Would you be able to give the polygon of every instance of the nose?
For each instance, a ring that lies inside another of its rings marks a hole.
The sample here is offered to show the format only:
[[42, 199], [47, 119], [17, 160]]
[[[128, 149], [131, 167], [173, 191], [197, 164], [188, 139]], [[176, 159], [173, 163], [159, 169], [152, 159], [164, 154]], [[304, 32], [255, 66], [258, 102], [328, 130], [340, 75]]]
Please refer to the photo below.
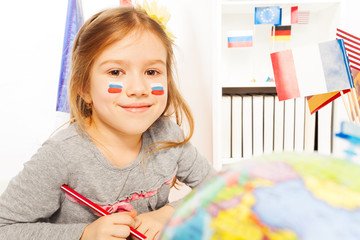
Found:
[[126, 83], [126, 93], [129, 97], [132, 96], [140, 97], [141, 96], [148, 96], [149, 92], [150, 91], [144, 75], [142, 74], [134, 74], [132, 78], [128, 80], [131, 80]]

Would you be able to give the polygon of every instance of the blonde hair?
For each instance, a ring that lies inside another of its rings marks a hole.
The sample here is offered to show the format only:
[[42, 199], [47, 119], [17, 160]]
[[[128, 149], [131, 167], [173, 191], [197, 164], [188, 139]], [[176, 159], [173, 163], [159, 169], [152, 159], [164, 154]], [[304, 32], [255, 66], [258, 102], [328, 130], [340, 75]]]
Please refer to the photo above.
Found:
[[154, 20], [142, 9], [131, 7], [123, 7], [105, 10], [96, 14], [83, 24], [74, 41], [72, 52], [72, 60], [71, 75], [68, 90], [70, 115], [72, 123], [77, 122], [83, 131], [84, 125], [88, 120], [91, 124], [92, 110], [81, 96], [81, 93], [88, 92], [90, 85], [90, 73], [95, 59], [108, 47], [114, 43], [121, 40], [134, 31], [149, 31], [156, 35], [162, 42], [167, 52], [166, 66], [167, 70], [168, 92], [167, 104], [162, 116], [175, 117], [177, 125], [182, 126], [184, 117], [188, 125], [188, 134], [184, 137], [183, 141], [177, 142], [161, 142], [155, 143], [156, 147], [151, 150], [148, 155], [156, 151], [161, 149], [179, 146], [188, 142], [193, 135], [194, 127], [194, 122], [192, 114], [188, 106], [178, 90], [174, 80], [174, 62], [173, 43], [158, 23]]

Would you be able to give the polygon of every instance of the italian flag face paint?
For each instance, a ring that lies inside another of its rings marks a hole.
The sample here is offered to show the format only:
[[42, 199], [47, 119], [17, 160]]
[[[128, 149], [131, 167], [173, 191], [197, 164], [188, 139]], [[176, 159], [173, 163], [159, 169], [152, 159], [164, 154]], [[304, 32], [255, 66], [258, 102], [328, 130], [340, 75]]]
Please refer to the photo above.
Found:
[[151, 94], [156, 95], [164, 95], [164, 89], [161, 83], [154, 83], [152, 84], [151, 85]]
[[120, 82], [114, 83], [116, 82], [110, 82], [109, 85], [108, 92], [111, 93], [120, 93], [122, 92], [123, 84], [124, 83], [118, 83]]

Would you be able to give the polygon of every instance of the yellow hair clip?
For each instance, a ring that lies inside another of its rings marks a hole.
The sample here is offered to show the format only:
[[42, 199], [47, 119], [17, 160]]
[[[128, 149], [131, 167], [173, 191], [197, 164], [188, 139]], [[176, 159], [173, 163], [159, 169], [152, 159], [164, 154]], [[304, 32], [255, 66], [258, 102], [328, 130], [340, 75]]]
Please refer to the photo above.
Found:
[[156, 1], [152, 1], [150, 6], [149, 3], [145, 0], [143, 2], [143, 6], [142, 6], [137, 3], [137, 8], [143, 9], [148, 15], [160, 25], [166, 34], [172, 42], [174, 41], [175, 37], [175, 36], [168, 31], [166, 27], [167, 24], [171, 16], [166, 7], [164, 6], [163, 6], [159, 8]]

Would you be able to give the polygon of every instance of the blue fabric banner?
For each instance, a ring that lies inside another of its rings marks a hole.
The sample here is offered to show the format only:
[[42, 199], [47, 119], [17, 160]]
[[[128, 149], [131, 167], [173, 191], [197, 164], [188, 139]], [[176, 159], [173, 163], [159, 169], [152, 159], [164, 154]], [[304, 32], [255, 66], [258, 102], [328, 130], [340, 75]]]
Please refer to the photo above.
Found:
[[56, 111], [69, 112], [69, 109], [67, 95], [67, 86], [68, 80], [70, 76], [71, 57], [71, 53], [73, 42], [78, 31], [83, 23], [83, 16], [82, 11], [81, 0], [68, 0], [68, 5], [64, 38], [62, 56], [60, 77], [59, 81], [57, 99]]

